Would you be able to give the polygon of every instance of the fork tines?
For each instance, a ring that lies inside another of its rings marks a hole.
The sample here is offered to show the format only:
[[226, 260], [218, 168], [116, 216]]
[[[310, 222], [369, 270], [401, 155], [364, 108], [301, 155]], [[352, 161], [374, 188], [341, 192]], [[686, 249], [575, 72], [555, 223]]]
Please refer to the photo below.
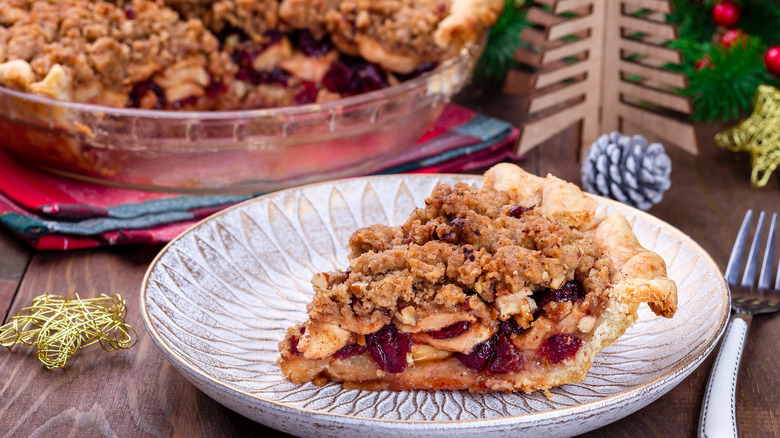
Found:
[[[733, 247], [726, 270], [725, 275], [727, 282], [730, 286], [740, 286], [749, 288], [756, 287], [756, 274], [760, 249], [764, 244], [764, 255], [757, 286], [758, 289], [769, 289], [771, 285], [772, 270], [774, 255], [775, 237], [777, 225], [777, 213], [773, 213], [768, 229], [766, 244], [763, 243], [765, 215], [764, 210], [759, 213], [758, 220], [741, 281], [738, 285], [737, 281], [748, 237], [753, 215], [753, 210], [747, 210]], [[780, 264], [778, 264], [777, 273], [773, 289], [780, 289]]]

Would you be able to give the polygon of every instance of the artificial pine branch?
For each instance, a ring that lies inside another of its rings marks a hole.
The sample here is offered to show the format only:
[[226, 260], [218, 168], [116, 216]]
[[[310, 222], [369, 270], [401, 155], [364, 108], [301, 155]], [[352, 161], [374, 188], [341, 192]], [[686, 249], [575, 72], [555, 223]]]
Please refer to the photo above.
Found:
[[[760, 84], [778, 84], [777, 79], [767, 72], [763, 59], [767, 48], [780, 43], [780, 0], [737, 0], [743, 13], [737, 27], [748, 35], [743, 41], [735, 43], [730, 49], [712, 40], [718, 28], [711, 17], [712, 9], [720, 0], [674, 0], [674, 12], [667, 16], [667, 22], [677, 24], [680, 36], [678, 40], [670, 42], [669, 46], [681, 50], [685, 59], [681, 66], [667, 64], [666, 68], [686, 73], [689, 79], [689, 87], [679, 92], [693, 97], [694, 111], [692, 118], [697, 121], [722, 122], [730, 121], [750, 112], [752, 105], [752, 97]], [[699, 61], [705, 62], [697, 68]]]
[[514, 57], [515, 52], [519, 47], [529, 45], [520, 39], [520, 34], [530, 23], [524, 19], [527, 11], [524, 1], [517, 2], [513, 0], [505, 0], [505, 9], [494, 26], [490, 29], [487, 44], [475, 70], [474, 80], [479, 83], [486, 83], [501, 82], [509, 69], [515, 64]]
[[686, 61], [686, 72], [689, 78], [689, 88], [680, 92], [693, 96], [694, 112], [692, 116], [693, 120], [711, 122], [732, 120], [750, 112], [752, 105], [752, 97], [760, 84], [776, 83], [775, 79], [768, 73], [764, 65], [763, 58], [766, 48], [760, 38], [748, 35], [742, 40], [733, 44], [731, 48], [720, 45], [701, 45], [706, 49], [702, 56], [709, 58], [709, 65], [697, 69]]
[[742, 16], [738, 24], [738, 28], [751, 35], [759, 36], [768, 46], [780, 45], [780, 0], [746, 0], [741, 3], [742, 9]]
[[710, 42], [717, 26], [713, 21], [711, 17], [711, 9], [715, 2], [712, 0], [705, 0], [700, 2], [696, 2], [689, 0], [674, 0], [672, 14], [667, 15], [666, 20], [668, 23], [675, 24], [678, 28], [680, 39], [696, 41], [701, 43]]

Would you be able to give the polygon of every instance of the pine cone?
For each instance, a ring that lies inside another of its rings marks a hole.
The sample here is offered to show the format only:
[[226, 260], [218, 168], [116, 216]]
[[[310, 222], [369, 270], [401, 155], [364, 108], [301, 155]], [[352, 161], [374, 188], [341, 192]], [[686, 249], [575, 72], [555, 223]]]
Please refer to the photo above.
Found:
[[602, 135], [589, 149], [582, 166], [582, 180], [584, 189], [588, 192], [607, 197], [644, 210], [661, 201], [663, 194], [670, 186], [671, 160], [660, 143], [649, 144], [645, 138], [639, 135], [631, 137], [617, 132], [613, 132], [608, 135]]

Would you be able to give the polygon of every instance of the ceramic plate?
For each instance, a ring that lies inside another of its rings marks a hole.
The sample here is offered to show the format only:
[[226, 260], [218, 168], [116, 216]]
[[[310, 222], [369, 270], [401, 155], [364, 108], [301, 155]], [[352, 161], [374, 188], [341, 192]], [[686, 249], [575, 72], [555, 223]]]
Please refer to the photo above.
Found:
[[473, 394], [463, 391], [439, 391], [375, 392], [343, 389], [340, 385], [292, 384], [284, 378], [277, 366], [277, 345], [289, 326], [306, 320], [305, 308], [312, 294], [310, 279], [314, 273], [347, 267], [346, 240], [356, 228], [376, 223], [401, 224], [415, 206], [421, 206], [436, 184], [463, 181], [478, 186], [480, 177], [459, 175], [398, 175], [331, 181], [273, 193], [228, 209], [196, 225], [167, 246], [153, 262], [145, 278], [141, 294], [141, 307], [146, 328], [163, 353], [193, 384], [220, 403], [245, 416], [279, 430], [301, 436], [388, 436], [445, 437], [523, 436], [550, 433], [554, 436], [573, 435], [600, 427], [632, 413], [659, 398], [690, 374], [713, 348], [723, 330], [728, 314], [728, 291], [719, 269], [702, 248], [679, 230], [643, 212], [606, 199], [599, 199], [601, 210], [622, 213], [629, 219], [642, 245], [660, 254], [667, 262], [669, 274], [679, 287], [679, 310], [672, 320], [657, 317], [643, 304], [638, 321], [618, 341], [598, 354], [585, 382], [552, 389], [552, 399], [542, 394]]

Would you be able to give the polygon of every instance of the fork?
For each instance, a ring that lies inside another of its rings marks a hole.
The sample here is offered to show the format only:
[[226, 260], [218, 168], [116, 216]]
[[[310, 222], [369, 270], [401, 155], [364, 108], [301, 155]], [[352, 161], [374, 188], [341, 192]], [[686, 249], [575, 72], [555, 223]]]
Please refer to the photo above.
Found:
[[736, 385], [740, 362], [747, 334], [753, 316], [780, 310], [780, 264], [773, 287], [770, 289], [777, 221], [777, 212], [772, 215], [762, 263], [757, 286], [755, 282], [760, 248], [763, 238], [763, 230], [765, 214], [762, 210], [759, 214], [758, 221], [741, 281], [737, 283], [753, 215], [753, 210], [748, 210], [740, 228], [732, 250], [726, 270], [724, 274], [731, 293], [731, 307], [734, 313], [724, 334], [722, 343], [709, 378], [702, 406], [699, 425], [699, 437], [738, 437], [736, 417]]

